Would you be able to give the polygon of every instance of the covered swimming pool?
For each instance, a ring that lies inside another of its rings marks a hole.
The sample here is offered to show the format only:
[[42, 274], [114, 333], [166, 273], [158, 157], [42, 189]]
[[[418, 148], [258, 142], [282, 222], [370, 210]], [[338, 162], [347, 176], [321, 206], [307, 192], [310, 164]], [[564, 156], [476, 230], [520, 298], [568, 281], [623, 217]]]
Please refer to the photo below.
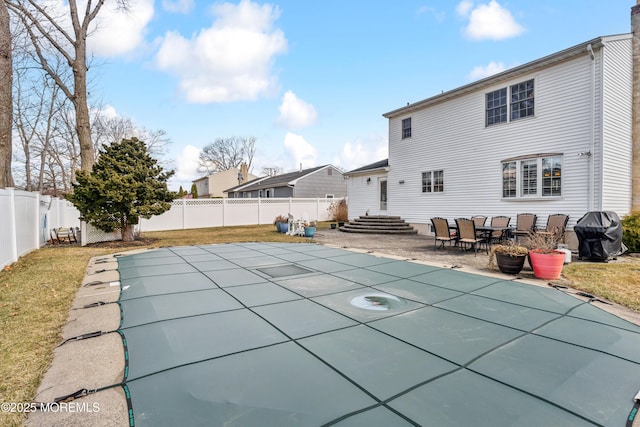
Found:
[[125, 385], [132, 425], [342, 426], [465, 425], [624, 425], [640, 388], [640, 328], [559, 290], [336, 248], [304, 243], [238, 243], [214, 245], [164, 248], [117, 258], [120, 281], [121, 334], [126, 354]]

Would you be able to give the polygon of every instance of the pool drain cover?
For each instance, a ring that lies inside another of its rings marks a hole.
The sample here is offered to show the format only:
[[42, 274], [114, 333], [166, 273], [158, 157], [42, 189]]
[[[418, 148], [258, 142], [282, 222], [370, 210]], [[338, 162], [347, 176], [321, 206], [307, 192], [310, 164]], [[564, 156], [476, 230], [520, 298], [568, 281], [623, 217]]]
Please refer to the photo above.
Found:
[[382, 311], [387, 311], [402, 308], [406, 306], [406, 301], [395, 296], [383, 293], [368, 293], [370, 294], [361, 295], [352, 299], [350, 303], [356, 307], [369, 310]]

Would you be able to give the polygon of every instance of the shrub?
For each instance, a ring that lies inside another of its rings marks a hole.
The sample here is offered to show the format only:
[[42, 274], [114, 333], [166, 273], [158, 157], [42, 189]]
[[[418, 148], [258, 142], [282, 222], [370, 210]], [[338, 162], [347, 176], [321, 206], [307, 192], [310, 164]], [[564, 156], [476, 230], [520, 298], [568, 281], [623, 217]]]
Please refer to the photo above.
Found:
[[330, 212], [333, 221], [342, 222], [348, 221], [348, 207], [347, 203], [345, 199], [341, 199], [340, 201], [334, 202], [329, 206], [328, 211]]
[[627, 247], [629, 252], [640, 252], [640, 209], [624, 217], [621, 221], [623, 233], [622, 238], [623, 243]]

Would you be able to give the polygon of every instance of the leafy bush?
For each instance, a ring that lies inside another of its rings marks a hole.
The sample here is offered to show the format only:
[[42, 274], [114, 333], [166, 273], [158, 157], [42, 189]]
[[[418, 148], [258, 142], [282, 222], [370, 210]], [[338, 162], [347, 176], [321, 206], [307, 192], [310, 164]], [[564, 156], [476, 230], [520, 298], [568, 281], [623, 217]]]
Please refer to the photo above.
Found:
[[624, 244], [628, 249], [629, 252], [640, 252], [640, 209], [624, 217], [621, 221], [623, 232], [622, 240]]
[[342, 222], [348, 221], [348, 207], [347, 203], [345, 199], [341, 199], [340, 201], [334, 202], [329, 206], [328, 211], [330, 212], [333, 221]]

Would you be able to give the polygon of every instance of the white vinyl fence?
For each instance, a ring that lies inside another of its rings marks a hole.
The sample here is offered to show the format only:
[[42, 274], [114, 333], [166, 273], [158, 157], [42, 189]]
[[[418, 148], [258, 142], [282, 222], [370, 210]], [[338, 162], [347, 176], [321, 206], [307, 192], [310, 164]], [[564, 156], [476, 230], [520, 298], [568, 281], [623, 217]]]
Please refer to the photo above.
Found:
[[319, 221], [326, 221], [331, 219], [328, 209], [331, 204], [341, 199], [310, 198], [240, 198], [236, 199], [180, 199], [173, 202], [170, 210], [161, 215], [152, 217], [148, 220], [142, 219], [138, 227], [139, 232], [151, 231], [172, 230], [228, 226], [269, 224], [273, 222], [276, 216], [292, 214], [296, 219], [305, 219]]
[[[141, 219], [136, 231], [157, 231], [244, 225], [271, 224], [276, 216], [292, 214], [296, 219], [324, 221], [331, 219], [328, 209], [331, 204], [340, 199], [308, 198], [281, 198], [253, 199], [180, 199], [173, 202], [170, 210], [149, 220]], [[79, 212], [69, 201], [36, 193], [9, 189], [0, 189], [0, 268], [13, 263], [21, 256], [46, 244], [50, 237], [51, 230], [60, 227], [81, 227], [81, 245], [120, 239], [120, 231], [105, 233], [79, 220]]]
[[50, 237], [49, 234], [51, 229], [61, 227], [73, 227], [80, 226], [79, 213], [71, 203], [65, 200], [42, 195], [38, 193], [9, 189], [0, 189], [0, 269], [17, 261], [19, 257], [46, 244]]

